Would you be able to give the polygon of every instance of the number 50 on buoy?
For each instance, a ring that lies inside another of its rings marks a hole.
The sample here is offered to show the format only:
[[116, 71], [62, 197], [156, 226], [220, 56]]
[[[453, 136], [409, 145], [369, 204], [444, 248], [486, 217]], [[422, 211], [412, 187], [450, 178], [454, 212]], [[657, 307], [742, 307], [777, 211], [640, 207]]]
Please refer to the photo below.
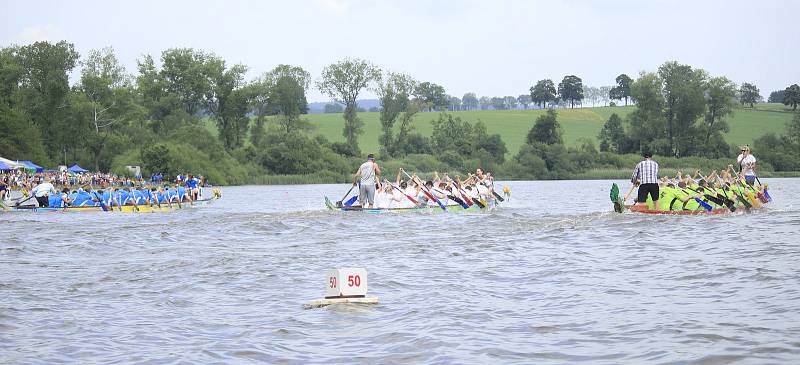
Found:
[[338, 268], [334, 269], [329, 269], [326, 274], [326, 293], [325, 298], [329, 299], [334, 298], [352, 298], [365, 297], [367, 293], [368, 282], [367, 277], [367, 271], [363, 268]]

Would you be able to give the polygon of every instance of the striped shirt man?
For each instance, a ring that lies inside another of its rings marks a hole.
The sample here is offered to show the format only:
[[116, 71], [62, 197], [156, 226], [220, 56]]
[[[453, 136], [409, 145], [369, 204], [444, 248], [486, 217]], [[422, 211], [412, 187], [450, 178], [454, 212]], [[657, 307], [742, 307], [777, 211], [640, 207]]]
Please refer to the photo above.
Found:
[[658, 163], [647, 157], [646, 159], [638, 163], [635, 168], [630, 182], [635, 183], [638, 179], [641, 184], [647, 184], [651, 183], [656, 184], [658, 183]]

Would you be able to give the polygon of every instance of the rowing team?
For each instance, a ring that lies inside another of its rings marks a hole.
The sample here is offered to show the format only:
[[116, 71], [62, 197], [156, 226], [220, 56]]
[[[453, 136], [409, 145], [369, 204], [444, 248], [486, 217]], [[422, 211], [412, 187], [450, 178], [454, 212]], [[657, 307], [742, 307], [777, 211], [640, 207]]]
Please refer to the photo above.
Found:
[[763, 203], [771, 201], [766, 185], [752, 185], [745, 182], [743, 176], [731, 174], [730, 167], [720, 172], [714, 171], [709, 176], [704, 176], [696, 171], [693, 177], [688, 175], [683, 176], [680, 170], [673, 179], [663, 176], [659, 181], [659, 199], [654, 203], [649, 193], [645, 202], [648, 209], [663, 211], [687, 211], [708, 210], [726, 208], [733, 211], [738, 207], [750, 208], [759, 206]]
[[67, 188], [63, 188], [59, 193], [51, 183], [46, 181], [35, 186], [30, 192], [30, 196], [36, 199], [39, 207], [74, 207], [105, 206], [109, 207], [131, 205], [131, 206], [146, 205], [152, 206], [156, 205], [188, 202], [190, 203], [199, 199], [201, 193], [199, 187], [186, 184], [182, 185], [178, 184], [174, 187], [167, 185], [156, 187], [119, 187], [106, 190], [94, 190], [87, 186], [71, 191]]
[[[401, 168], [398, 173], [394, 183], [387, 180], [379, 181], [380, 168], [374, 163], [374, 159], [371, 154], [367, 162], [363, 164], [355, 174], [353, 186], [359, 185], [359, 195], [344, 202], [344, 206], [351, 206], [358, 198], [360, 207], [384, 209], [424, 207], [429, 206], [433, 207], [460, 206], [466, 209], [475, 204], [482, 208], [499, 196], [493, 189], [493, 179], [490, 173], [486, 173], [480, 168], [476, 169], [476, 174], [469, 174], [467, 179], [462, 181], [458, 175], [453, 180], [446, 174], [440, 177], [437, 171], [432, 179], [424, 181], [415, 174], [410, 175]], [[406, 180], [402, 179], [402, 175], [407, 176]]]

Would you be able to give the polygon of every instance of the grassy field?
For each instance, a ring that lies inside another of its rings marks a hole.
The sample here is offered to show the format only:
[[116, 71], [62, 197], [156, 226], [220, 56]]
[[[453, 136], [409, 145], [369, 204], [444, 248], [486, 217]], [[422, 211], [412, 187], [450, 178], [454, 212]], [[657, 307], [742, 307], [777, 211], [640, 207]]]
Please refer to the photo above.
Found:
[[[793, 114], [781, 104], [758, 104], [754, 109], [744, 108], [736, 109], [733, 116], [728, 118], [730, 130], [725, 139], [730, 143], [740, 144], [751, 143], [756, 138], [768, 132], [783, 133], [787, 122], [791, 120]], [[487, 127], [490, 134], [499, 133], [508, 148], [508, 156], [515, 154], [523, 143], [536, 118], [546, 112], [542, 110], [483, 110], [481, 111], [456, 111], [451, 114], [471, 123], [482, 121]], [[569, 146], [575, 146], [580, 138], [588, 138], [598, 145], [597, 136], [605, 122], [613, 112], [624, 118], [634, 110], [633, 106], [626, 106], [566, 109], [557, 109], [558, 119], [564, 131], [564, 141]], [[342, 114], [314, 114], [302, 116], [318, 128], [312, 134], [321, 134], [331, 141], [344, 142], [342, 131], [344, 123]], [[357, 114], [365, 123], [365, 133], [359, 137], [359, 145], [364, 153], [379, 151], [378, 140], [380, 132], [379, 112], [362, 112]], [[414, 122], [415, 130], [427, 136], [431, 134], [431, 121], [438, 118], [438, 113], [434, 112], [418, 113]], [[206, 125], [214, 134], [218, 133], [212, 121], [208, 120]]]
[[[452, 112], [452, 114], [472, 123], [480, 120], [486, 125], [489, 133], [499, 133], [506, 144], [510, 155], [515, 154], [523, 143], [536, 118], [546, 112], [542, 110], [485, 110]], [[783, 108], [783, 104], [760, 104], [754, 109], [736, 109], [733, 116], [728, 118], [730, 130], [726, 137], [728, 142], [738, 144], [750, 143], [756, 138], [767, 132], [783, 133], [786, 123], [792, 118], [792, 113]], [[627, 107], [620, 106], [571, 109], [557, 109], [558, 119], [564, 131], [564, 142], [569, 146], [577, 145], [579, 138], [587, 138], [598, 144], [597, 136], [606, 120], [615, 112], [623, 118], [635, 109], [631, 106]], [[309, 121], [318, 127], [316, 133], [320, 133], [332, 141], [345, 141], [342, 132], [344, 122], [341, 114], [316, 114], [305, 116]], [[365, 123], [365, 132], [359, 139], [360, 147], [364, 153], [378, 151], [378, 138], [380, 131], [379, 112], [365, 112], [357, 114]], [[415, 129], [428, 137], [431, 132], [431, 120], [438, 118], [438, 113], [419, 113], [414, 120]]]

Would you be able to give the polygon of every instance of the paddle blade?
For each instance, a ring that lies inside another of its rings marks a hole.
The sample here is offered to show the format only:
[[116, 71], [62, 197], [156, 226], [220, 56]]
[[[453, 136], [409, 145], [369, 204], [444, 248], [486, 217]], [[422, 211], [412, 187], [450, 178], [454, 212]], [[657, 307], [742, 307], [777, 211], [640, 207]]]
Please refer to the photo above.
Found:
[[610, 199], [613, 203], [618, 204], [619, 200], [619, 188], [617, 184], [612, 182], [612, 186], [610, 192]]
[[350, 206], [357, 200], [358, 196], [353, 196], [344, 203], [345, 206]]
[[492, 190], [492, 193], [497, 200], [501, 202], [504, 202], [505, 199], [499, 195], [499, 194]]
[[711, 205], [704, 201], [696, 197], [694, 198], [698, 203], [698, 204], [708, 211], [710, 211], [714, 208]]

